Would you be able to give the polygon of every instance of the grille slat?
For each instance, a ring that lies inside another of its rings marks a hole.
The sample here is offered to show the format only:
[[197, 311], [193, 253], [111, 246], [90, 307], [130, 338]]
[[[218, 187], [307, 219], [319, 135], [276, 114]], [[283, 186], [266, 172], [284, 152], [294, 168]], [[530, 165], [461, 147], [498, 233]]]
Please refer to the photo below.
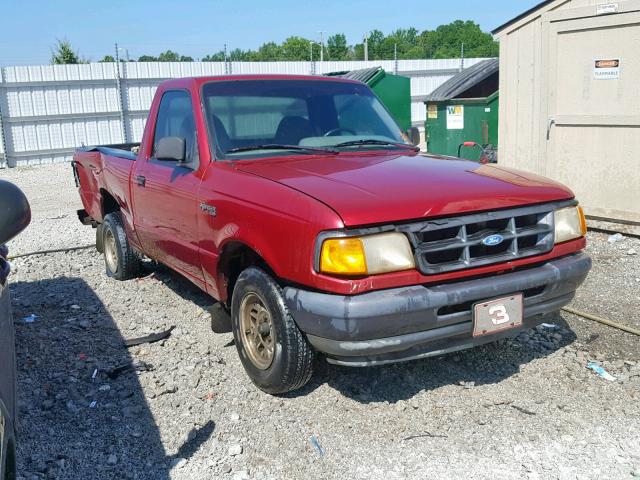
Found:
[[[404, 226], [402, 230], [409, 235], [411, 242], [414, 246], [416, 265], [423, 274], [431, 274], [476, 267], [549, 252], [553, 246], [553, 205], [542, 205], [443, 219]], [[484, 245], [483, 240], [489, 236], [498, 234], [503, 240], [496, 245]]]

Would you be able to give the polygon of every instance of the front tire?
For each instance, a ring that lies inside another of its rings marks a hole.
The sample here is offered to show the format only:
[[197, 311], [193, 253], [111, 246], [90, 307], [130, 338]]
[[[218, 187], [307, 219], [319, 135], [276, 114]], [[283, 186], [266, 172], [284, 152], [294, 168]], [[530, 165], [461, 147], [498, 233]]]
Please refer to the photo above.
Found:
[[249, 267], [241, 273], [235, 285], [232, 298], [232, 328], [237, 350], [245, 370], [255, 385], [266, 393], [281, 394], [298, 389], [305, 385], [312, 376], [315, 353], [295, 323], [285, 304], [281, 288], [267, 273], [257, 267]]
[[119, 280], [127, 280], [135, 277], [139, 275], [141, 266], [141, 260], [138, 254], [131, 246], [128, 241], [120, 212], [114, 212], [105, 216], [102, 228], [103, 236], [102, 241], [102, 245], [104, 252], [106, 275]]

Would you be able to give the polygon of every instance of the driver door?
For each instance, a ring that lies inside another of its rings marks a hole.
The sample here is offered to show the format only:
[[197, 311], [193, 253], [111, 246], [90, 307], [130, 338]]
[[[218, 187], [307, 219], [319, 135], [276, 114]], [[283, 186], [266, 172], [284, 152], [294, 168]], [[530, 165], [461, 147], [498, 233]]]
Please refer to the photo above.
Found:
[[[169, 266], [198, 284], [203, 285], [203, 277], [198, 250], [197, 197], [202, 179], [202, 172], [199, 164], [193, 105], [190, 93], [186, 90], [168, 90], [163, 93], [159, 106], [154, 130], [153, 149], [150, 158], [138, 160], [131, 181], [136, 213], [134, 221], [144, 252], [153, 259]], [[160, 139], [167, 137], [180, 137], [185, 139], [186, 149], [185, 163], [155, 159], [156, 148]]]

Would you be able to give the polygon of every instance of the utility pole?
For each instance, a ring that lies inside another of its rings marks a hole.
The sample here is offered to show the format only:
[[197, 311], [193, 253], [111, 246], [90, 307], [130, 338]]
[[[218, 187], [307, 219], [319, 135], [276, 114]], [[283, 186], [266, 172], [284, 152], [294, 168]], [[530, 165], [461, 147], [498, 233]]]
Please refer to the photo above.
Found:
[[315, 75], [315, 64], [313, 58], [313, 47], [315, 42], [311, 41], [309, 42], [310, 46], [310, 73], [311, 75]]
[[464, 43], [462, 43], [461, 46], [461, 51], [460, 58], [461, 56], [460, 65], [460, 69], [458, 70], [462, 71], [464, 68]]
[[123, 143], [127, 143], [127, 137], [125, 116], [124, 107], [123, 95], [120, 70], [119, 48], [117, 42], [115, 44], [116, 75], [116, 86], [118, 95], [120, 116], [121, 129], [122, 135]]
[[323, 56], [324, 44], [323, 36], [324, 32], [322, 31], [319, 32], [320, 36], [320, 61], [322, 64], [324, 55]]
[[367, 32], [364, 37], [364, 61], [368, 61], [368, 38], [369, 32]]
[[398, 75], [398, 67], [397, 48], [397, 43], [394, 43], [394, 74], [397, 75]]
[[126, 49], [121, 47], [117, 47], [118, 51], [124, 51], [126, 60], [128, 63], [130, 60], [129, 53], [128, 49]]
[[226, 75], [230, 74], [229, 69], [230, 71], [229, 66], [227, 52], [227, 45], [225, 42], [224, 47], [224, 70]]

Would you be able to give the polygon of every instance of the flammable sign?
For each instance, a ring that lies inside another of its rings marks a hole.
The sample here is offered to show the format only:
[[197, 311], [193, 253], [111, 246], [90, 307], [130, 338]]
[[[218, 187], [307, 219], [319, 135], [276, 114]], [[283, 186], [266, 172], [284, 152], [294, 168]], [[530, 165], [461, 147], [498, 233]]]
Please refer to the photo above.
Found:
[[620, 59], [596, 59], [594, 62], [594, 69], [593, 71], [594, 79], [599, 80], [605, 80], [618, 79], [620, 76]]

